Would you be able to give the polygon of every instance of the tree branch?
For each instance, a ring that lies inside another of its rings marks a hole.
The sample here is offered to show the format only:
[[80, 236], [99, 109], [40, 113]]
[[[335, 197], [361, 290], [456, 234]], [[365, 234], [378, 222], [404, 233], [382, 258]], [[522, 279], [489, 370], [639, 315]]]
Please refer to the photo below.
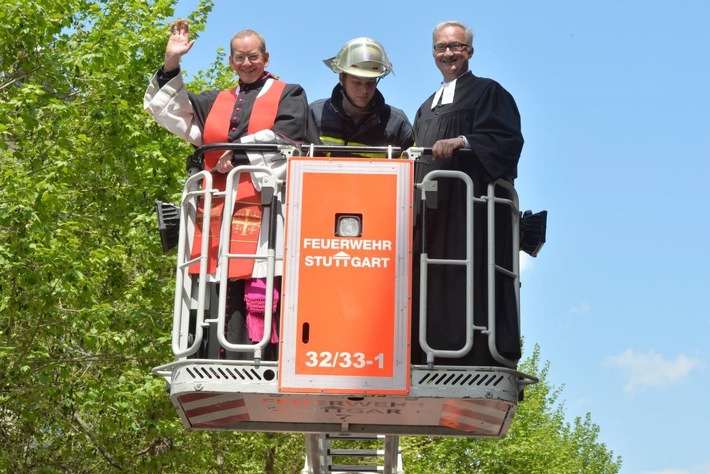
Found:
[[98, 440], [93, 434], [90, 428], [83, 420], [78, 414], [74, 413], [73, 417], [77, 422], [83, 431], [92, 443], [99, 451], [106, 461], [114, 467], [119, 470], [123, 470], [122, 465], [115, 460], [106, 449], [103, 445], [100, 444]]
[[10, 86], [20, 81], [21, 81], [29, 76], [33, 73], [40, 69], [40, 67], [38, 67], [34, 69], [13, 79], [8, 81], [1, 85], [0, 86], [0, 91], [1, 91]]

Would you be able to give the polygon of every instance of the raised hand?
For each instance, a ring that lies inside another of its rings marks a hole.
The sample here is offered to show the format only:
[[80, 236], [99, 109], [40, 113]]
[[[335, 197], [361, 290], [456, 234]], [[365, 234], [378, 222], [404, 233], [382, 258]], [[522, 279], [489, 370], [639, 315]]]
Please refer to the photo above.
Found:
[[166, 47], [164, 71], [173, 71], [179, 67], [180, 58], [188, 52], [192, 47], [195, 41], [189, 39], [189, 26], [187, 21], [183, 19], [179, 19], [178, 21], [171, 24], [171, 33]]

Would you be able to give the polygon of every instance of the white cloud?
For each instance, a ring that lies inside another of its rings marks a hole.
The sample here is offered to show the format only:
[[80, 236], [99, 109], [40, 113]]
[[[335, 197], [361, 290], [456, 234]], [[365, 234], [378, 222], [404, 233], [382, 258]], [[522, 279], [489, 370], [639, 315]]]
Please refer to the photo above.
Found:
[[674, 360], [665, 359], [662, 355], [652, 351], [641, 353], [629, 349], [617, 356], [608, 357], [608, 361], [624, 370], [628, 378], [628, 382], [624, 388], [624, 392], [631, 393], [645, 387], [660, 387], [667, 386], [687, 378], [692, 370], [700, 366], [700, 360], [681, 354]]
[[650, 471], [642, 471], [641, 474], [710, 474], [710, 463], [705, 463], [707, 464], [696, 465], [689, 468], [668, 468]]
[[583, 301], [577, 306], [573, 307], [568, 311], [571, 313], [589, 313], [591, 308], [590, 307], [590, 303], [587, 301]]

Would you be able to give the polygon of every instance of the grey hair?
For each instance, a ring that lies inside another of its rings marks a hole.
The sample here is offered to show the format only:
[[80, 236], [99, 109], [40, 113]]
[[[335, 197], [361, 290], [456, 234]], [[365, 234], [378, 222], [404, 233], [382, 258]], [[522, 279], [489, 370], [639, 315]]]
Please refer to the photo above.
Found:
[[433, 45], [436, 41], [437, 35], [445, 28], [450, 26], [457, 27], [461, 28], [464, 33], [464, 37], [465, 41], [468, 46], [473, 46], [473, 39], [474, 35], [472, 30], [468, 26], [463, 23], [459, 21], [453, 20], [447, 20], [449, 21], [444, 21], [436, 25], [433, 31], [432, 40], [433, 38]]
[[233, 45], [234, 40], [251, 36], [255, 37], [259, 40], [261, 44], [259, 48], [262, 54], [266, 52], [266, 43], [264, 37], [259, 33], [253, 30], [249, 29], [245, 29], [238, 32], [234, 35], [230, 41], [230, 54], [234, 54]]

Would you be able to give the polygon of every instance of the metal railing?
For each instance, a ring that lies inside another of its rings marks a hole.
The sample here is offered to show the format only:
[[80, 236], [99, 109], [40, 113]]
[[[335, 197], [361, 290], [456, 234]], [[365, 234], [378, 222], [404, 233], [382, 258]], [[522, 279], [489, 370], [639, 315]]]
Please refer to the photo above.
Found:
[[[213, 189], [211, 172], [202, 171], [192, 175], [186, 181], [181, 201], [172, 341], [172, 348], [177, 361], [195, 355], [204, 341], [206, 329], [214, 322], [217, 326], [218, 343], [228, 351], [253, 353], [255, 361], [261, 360], [263, 350], [271, 338], [273, 293], [276, 262], [284, 256], [276, 254], [277, 195], [286, 182], [277, 178], [269, 167], [245, 165], [240, 161], [227, 177], [224, 191]], [[501, 355], [496, 344], [496, 274], [502, 274], [514, 281], [518, 328], [520, 320], [519, 222], [520, 218], [517, 194], [512, 184], [502, 179], [488, 185], [486, 192], [477, 197], [471, 178], [461, 171], [434, 170], [428, 173], [420, 182], [412, 185], [422, 191], [422, 200], [426, 199], [427, 193], [436, 193], [436, 179], [458, 179], [464, 183], [466, 190], [466, 256], [462, 259], [448, 259], [430, 258], [424, 250], [421, 255], [419, 326], [418, 342], [426, 355], [428, 365], [433, 363], [435, 358], [460, 358], [474, 350], [474, 331], [480, 331], [487, 336], [488, 349], [495, 360], [507, 367], [515, 367], [516, 362]], [[224, 199], [224, 206], [221, 219], [220, 242], [230, 242], [232, 229], [231, 220], [235, 197], [236, 183], [242, 173], [262, 173], [261, 185], [271, 199], [266, 204], [270, 217], [268, 223], [269, 242], [267, 255], [230, 253], [228, 245], [221, 245], [218, 255], [218, 271], [214, 274], [207, 273], [209, 233], [212, 216], [210, 210], [215, 199]], [[254, 344], [236, 344], [227, 340], [225, 334], [226, 289], [229, 263], [233, 259], [265, 260], [267, 264], [264, 331], [262, 339]], [[427, 302], [428, 268], [433, 265], [453, 265], [465, 267], [466, 280], [465, 313], [466, 336], [464, 345], [459, 349], [443, 350], [432, 348], [427, 339]], [[237, 153], [251, 151], [280, 153], [286, 158], [293, 156], [316, 156], [325, 153], [380, 153], [389, 160], [396, 157], [415, 160], [432, 150], [423, 148], [400, 149], [396, 147], [298, 146], [289, 145], [220, 143], [200, 147], [194, 156], [198, 159], [206, 152], [217, 150], [231, 150]], [[473, 209], [475, 205], [485, 205], [487, 212], [487, 326], [475, 326], [474, 321], [474, 259], [476, 244], [473, 239], [475, 222]], [[496, 204], [510, 207], [512, 231], [512, 268], [505, 268], [495, 262], [495, 216]], [[203, 232], [199, 255], [192, 257], [195, 229], [199, 226]], [[209, 297], [208, 285], [218, 285], [216, 308]], [[196, 264], [200, 266], [199, 274], [191, 274], [188, 268]], [[509, 197], [496, 197], [497, 188], [504, 189]], [[204, 209], [200, 219], [198, 211]]]

